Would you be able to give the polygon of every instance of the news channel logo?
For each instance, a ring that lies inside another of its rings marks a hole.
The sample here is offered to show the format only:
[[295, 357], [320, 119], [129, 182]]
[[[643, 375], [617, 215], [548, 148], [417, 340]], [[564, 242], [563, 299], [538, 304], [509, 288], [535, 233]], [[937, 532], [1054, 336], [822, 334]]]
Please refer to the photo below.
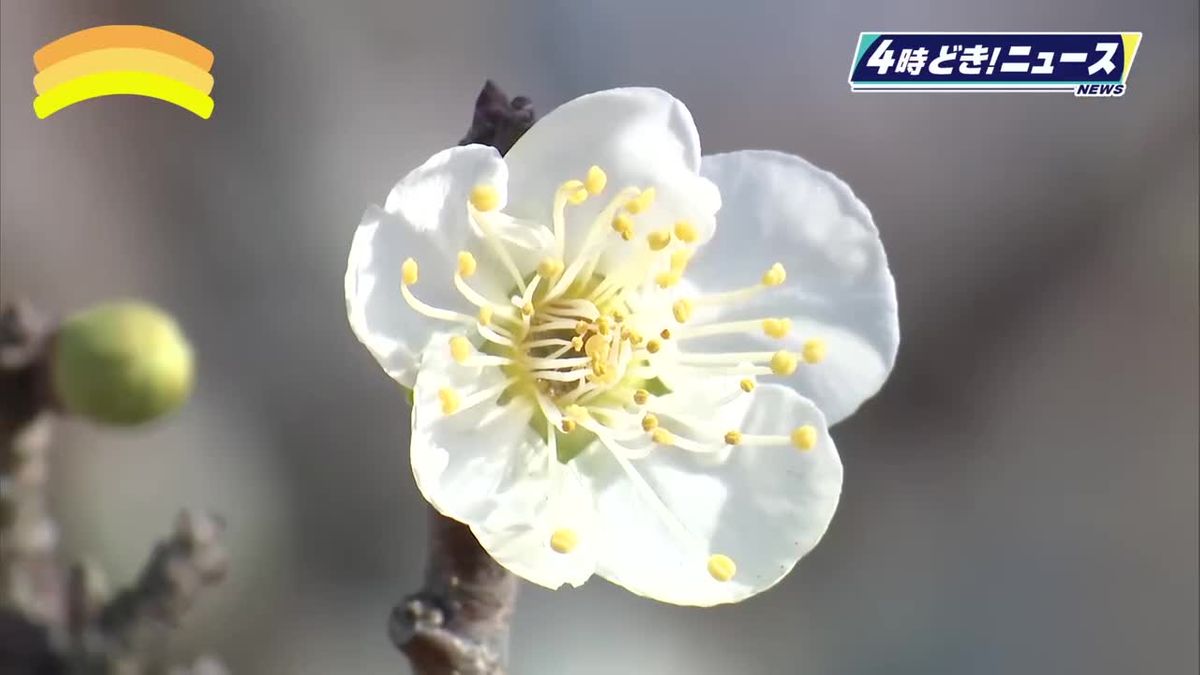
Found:
[[848, 82], [854, 92], [1073, 92], [1076, 97], [1120, 97], [1128, 90], [1127, 80], [1142, 37], [1140, 32], [1095, 33], [1073, 32], [1036, 33], [1032, 32], [930, 33], [903, 32], [883, 33], [863, 32], [859, 37]]
[[214, 82], [210, 71], [215, 57], [210, 50], [187, 38], [159, 28], [140, 25], [107, 25], [85, 29], [54, 40], [36, 51], [34, 55], [35, 70], [34, 85], [37, 95], [32, 105], [38, 119], [44, 119], [69, 106], [94, 98], [113, 95], [134, 95], [161, 99], [185, 109], [206, 120], [211, 116], [215, 104], [210, 95]]

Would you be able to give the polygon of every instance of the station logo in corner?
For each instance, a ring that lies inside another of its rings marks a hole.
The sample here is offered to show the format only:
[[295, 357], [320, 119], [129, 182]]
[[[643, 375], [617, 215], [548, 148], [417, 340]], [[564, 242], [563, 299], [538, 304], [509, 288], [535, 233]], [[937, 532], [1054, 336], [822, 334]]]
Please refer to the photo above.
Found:
[[952, 92], [997, 91], [1011, 92], [1054, 91], [1072, 92], [1078, 97], [1120, 97], [1127, 91], [1127, 80], [1142, 36], [1141, 32], [1095, 33], [1069, 32], [1041, 33], [1021, 32], [961, 33], [864, 33], [860, 34], [849, 78], [852, 91], [911, 92]]

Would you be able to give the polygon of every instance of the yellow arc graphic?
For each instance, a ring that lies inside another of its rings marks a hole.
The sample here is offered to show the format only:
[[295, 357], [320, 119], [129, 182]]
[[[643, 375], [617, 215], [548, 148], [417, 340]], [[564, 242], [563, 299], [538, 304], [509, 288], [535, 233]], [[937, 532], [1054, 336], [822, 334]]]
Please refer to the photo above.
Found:
[[96, 73], [80, 77], [58, 86], [35, 99], [34, 104], [35, 115], [43, 119], [64, 108], [84, 100], [103, 96], [123, 94], [152, 97], [172, 103], [192, 112], [203, 119], [207, 119], [211, 116], [214, 104], [212, 99], [198, 90], [171, 78], [153, 73], [132, 71], [117, 71]]
[[38, 94], [33, 103], [35, 114], [43, 119], [70, 105], [93, 98], [112, 95], [135, 95], [155, 98], [172, 103], [206, 119], [212, 115], [214, 101], [208, 96], [214, 85], [213, 77], [208, 71], [213, 62], [212, 52], [188, 39], [161, 29], [132, 25], [115, 25], [90, 28], [60, 38], [39, 49], [34, 56], [35, 67], [40, 71], [34, 78], [34, 87]]

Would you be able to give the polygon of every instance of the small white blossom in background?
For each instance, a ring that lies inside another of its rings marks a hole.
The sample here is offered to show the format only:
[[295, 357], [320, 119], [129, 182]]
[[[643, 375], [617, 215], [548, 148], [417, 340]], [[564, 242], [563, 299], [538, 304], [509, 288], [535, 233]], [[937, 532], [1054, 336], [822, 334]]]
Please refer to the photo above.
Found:
[[893, 365], [899, 337], [894, 286], [871, 214], [842, 181], [797, 157], [763, 150], [701, 157], [698, 134], [686, 106], [659, 89], [630, 88], [599, 92], [570, 101], [535, 124], [503, 158], [494, 148], [472, 144], [441, 151], [398, 183], [381, 207], [369, 208], [353, 238], [345, 284], [350, 324], [389, 375], [413, 392], [411, 462], [419, 488], [438, 511], [467, 525], [497, 562], [529, 581], [551, 588], [600, 576], [650, 598], [686, 606], [736, 602], [773, 586], [821, 539], [834, 513], [842, 487], [842, 466], [828, 430], [878, 390]]

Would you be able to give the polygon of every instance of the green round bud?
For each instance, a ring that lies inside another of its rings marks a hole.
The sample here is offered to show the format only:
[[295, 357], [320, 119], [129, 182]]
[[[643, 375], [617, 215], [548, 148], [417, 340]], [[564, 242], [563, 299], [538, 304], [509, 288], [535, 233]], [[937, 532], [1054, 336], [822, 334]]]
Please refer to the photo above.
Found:
[[116, 425], [134, 425], [148, 421], [175, 409], [187, 399], [193, 383], [193, 359], [190, 346], [174, 320], [159, 309], [143, 303], [128, 301], [101, 305], [73, 315], [61, 324], [54, 340], [52, 363], [53, 383], [58, 400], [67, 411], [101, 422]]

